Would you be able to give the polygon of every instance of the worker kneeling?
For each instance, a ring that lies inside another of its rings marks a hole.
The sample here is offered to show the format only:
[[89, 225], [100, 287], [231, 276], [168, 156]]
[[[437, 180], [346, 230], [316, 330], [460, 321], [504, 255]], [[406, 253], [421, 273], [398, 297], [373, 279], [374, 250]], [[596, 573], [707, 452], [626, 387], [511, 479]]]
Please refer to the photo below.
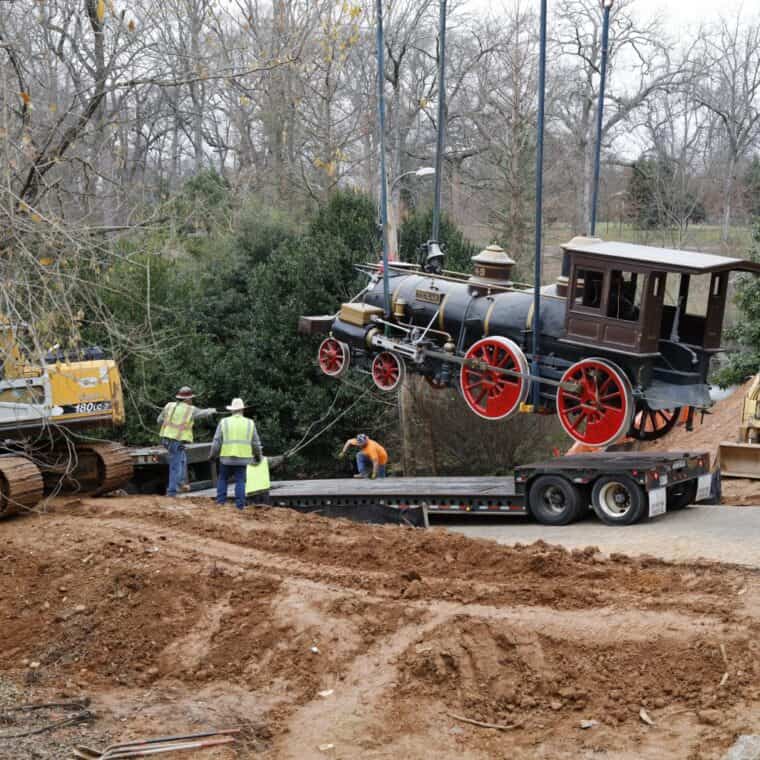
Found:
[[242, 399], [236, 397], [227, 408], [232, 414], [219, 422], [212, 444], [211, 458], [219, 457], [220, 461], [217, 482], [217, 490], [216, 503], [223, 504], [227, 501], [228, 479], [233, 478], [235, 485], [235, 504], [238, 509], [244, 509], [246, 501], [246, 474], [249, 463], [258, 464], [262, 458], [262, 448], [254, 421], [243, 416], [245, 405]]
[[386, 474], [386, 468], [388, 456], [384, 447], [364, 434], [359, 434], [354, 438], [347, 440], [340, 454], [340, 458], [344, 457], [350, 446], [355, 446], [360, 449], [356, 457], [357, 468], [358, 472], [354, 477], [361, 478], [384, 478]]

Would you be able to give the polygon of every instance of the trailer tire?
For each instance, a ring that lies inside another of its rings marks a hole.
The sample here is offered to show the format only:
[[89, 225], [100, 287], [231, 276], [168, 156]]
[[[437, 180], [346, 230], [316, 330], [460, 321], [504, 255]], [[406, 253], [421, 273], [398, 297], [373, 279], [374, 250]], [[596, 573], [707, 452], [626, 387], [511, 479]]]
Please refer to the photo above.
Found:
[[641, 520], [647, 514], [647, 500], [645, 490], [631, 478], [625, 475], [610, 475], [601, 477], [593, 484], [592, 495], [592, 508], [601, 521], [609, 525], [631, 525]]
[[539, 523], [550, 525], [566, 525], [576, 520], [581, 516], [584, 505], [583, 495], [576, 486], [563, 477], [551, 475], [542, 475], [535, 479], [530, 487], [528, 497], [529, 511]]
[[695, 503], [697, 494], [698, 481], [694, 479], [670, 486], [667, 490], [666, 503], [668, 510], [678, 510], [683, 509]]

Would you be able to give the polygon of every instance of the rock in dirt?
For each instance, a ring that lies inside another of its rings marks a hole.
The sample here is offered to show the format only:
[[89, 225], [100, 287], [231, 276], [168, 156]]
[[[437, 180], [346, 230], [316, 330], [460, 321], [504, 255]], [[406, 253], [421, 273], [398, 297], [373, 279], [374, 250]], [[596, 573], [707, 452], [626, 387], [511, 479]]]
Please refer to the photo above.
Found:
[[719, 710], [713, 709], [705, 709], [697, 712], [697, 715], [700, 722], [707, 725], [718, 725], [721, 721], [722, 716]]
[[723, 757], [723, 760], [760, 760], [760, 735], [742, 735]]
[[586, 729], [590, 729], [598, 725], [598, 721], [591, 719], [593, 720], [582, 720], [580, 723], [580, 728], [585, 730]]

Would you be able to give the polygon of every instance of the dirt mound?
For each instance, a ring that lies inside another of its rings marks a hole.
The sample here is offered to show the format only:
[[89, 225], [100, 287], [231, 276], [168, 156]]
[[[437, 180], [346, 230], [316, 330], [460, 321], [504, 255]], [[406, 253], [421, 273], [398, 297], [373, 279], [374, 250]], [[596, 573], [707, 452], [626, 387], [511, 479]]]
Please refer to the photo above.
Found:
[[669, 434], [658, 440], [649, 442], [642, 442], [637, 445], [640, 450], [655, 451], [680, 450], [701, 450], [710, 452], [713, 462], [717, 454], [720, 441], [737, 441], [745, 394], [751, 382], [749, 380], [745, 385], [738, 387], [728, 396], [716, 402], [712, 408], [702, 417], [698, 411], [695, 415], [693, 431], [687, 431], [682, 423], [676, 426]]
[[[657, 441], [636, 443], [636, 450], [657, 451], [677, 450], [708, 451], [712, 461], [716, 462], [719, 444], [723, 441], [733, 442], [738, 440], [739, 429], [745, 395], [752, 381], [748, 381], [745, 385], [739, 387], [729, 396], [717, 402], [703, 418], [698, 412], [695, 416], [693, 431], [687, 431], [682, 423], [677, 426], [667, 435]], [[722, 483], [722, 500], [723, 504], [760, 506], [760, 480], [725, 478]]]
[[[555, 713], [566, 711], [603, 715], [616, 724], [637, 717], [642, 706], [653, 711], [676, 704], [698, 710], [724, 707], [738, 702], [760, 675], [753, 644], [744, 636], [727, 643], [738, 674], [729, 690], [719, 686], [727, 667], [718, 643], [709, 637], [660, 636], [656, 642], [631, 638], [623, 645], [603, 626], [579, 623], [572, 639], [549, 636], [525, 626], [461, 616], [439, 627], [414, 644], [403, 654], [400, 663], [404, 691], [410, 696], [421, 692], [436, 693], [442, 700], [455, 693], [467, 714], [482, 721], [510, 724], [550, 720]], [[582, 635], [585, 626], [589, 638]]]
[[[220, 510], [207, 501], [125, 498], [83, 501], [46, 515], [0, 522], [0, 555], [7, 583], [0, 587], [0, 707], [23, 701], [91, 698], [91, 723], [11, 742], [2, 738], [14, 725], [0, 720], [0, 757], [56, 757], [76, 743], [103, 745], [112, 740], [239, 725], [245, 729], [241, 746], [207, 755], [214, 758], [372, 757], [374, 752], [409, 758], [499, 757], [508, 752], [514, 758], [582, 756], [589, 742], [616, 757], [718, 758], [738, 729], [760, 713], [758, 638], [760, 618], [760, 581], [748, 571], [708, 564], [672, 565], [649, 558], [603, 557], [593, 548], [571, 551], [541, 543], [510, 548], [439, 531], [357, 525], [284, 510]], [[513, 726], [508, 736], [464, 722], [450, 715]], [[579, 729], [582, 718], [599, 721], [590, 734]], [[648, 713], [663, 730], [641, 723], [641, 708]]]

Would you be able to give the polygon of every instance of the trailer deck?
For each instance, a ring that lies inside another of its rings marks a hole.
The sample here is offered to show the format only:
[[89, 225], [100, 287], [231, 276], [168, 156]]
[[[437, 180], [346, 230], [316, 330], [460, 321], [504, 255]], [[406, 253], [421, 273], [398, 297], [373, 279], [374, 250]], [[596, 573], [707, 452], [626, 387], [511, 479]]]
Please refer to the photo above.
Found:
[[[249, 504], [267, 504], [335, 517], [344, 517], [363, 522], [384, 522], [428, 525], [428, 515], [475, 514], [482, 516], [531, 515], [543, 523], [561, 525], [580, 519], [591, 506], [604, 523], [625, 525], [716, 497], [719, 480], [710, 473], [709, 455], [704, 452], [661, 452], [649, 453], [620, 451], [569, 456], [518, 466], [513, 476], [473, 477], [403, 477], [372, 480], [353, 478], [274, 481], [266, 493], [248, 493]], [[213, 496], [216, 491], [209, 489], [194, 495]]]
[[270, 491], [271, 505], [303, 508], [311, 506], [340, 506], [359, 507], [371, 504], [380, 504], [393, 509], [402, 509], [425, 506], [429, 513], [478, 511], [488, 513], [526, 513], [525, 504], [519, 504], [516, 496], [514, 476], [500, 477], [407, 477], [372, 480], [360, 479], [293, 480], [273, 482]]

